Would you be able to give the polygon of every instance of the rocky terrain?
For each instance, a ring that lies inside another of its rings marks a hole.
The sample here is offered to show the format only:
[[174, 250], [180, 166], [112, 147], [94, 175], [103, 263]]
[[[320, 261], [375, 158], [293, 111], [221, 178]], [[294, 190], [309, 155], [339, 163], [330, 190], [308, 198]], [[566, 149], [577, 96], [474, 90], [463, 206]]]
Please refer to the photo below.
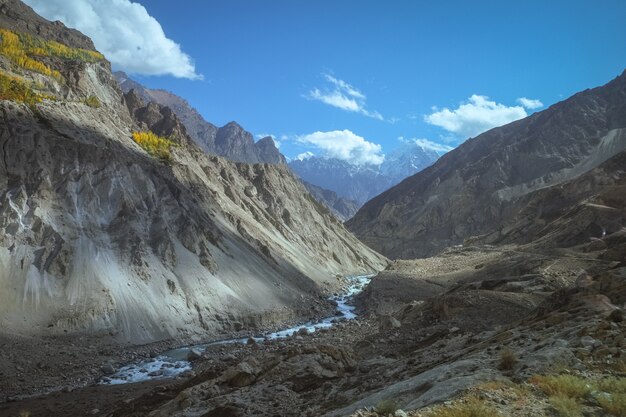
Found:
[[[0, 54], [2, 89], [0, 136], [0, 288], [0, 416], [196, 417], [299, 416], [403, 417], [532, 416], [626, 416], [626, 202], [624, 134], [626, 73], [603, 87], [586, 91], [533, 116], [480, 136], [366, 205], [349, 224], [369, 242], [400, 258], [437, 252], [435, 256], [390, 261], [363, 245], [310, 193], [285, 164], [241, 164], [204, 152], [174, 110], [131, 90], [123, 94], [104, 59], [83, 36], [56, 23], [46, 22], [16, 0], [0, 0], [0, 20], [5, 28], [70, 44], [73, 49], [37, 49], [38, 64]], [[156, 379], [119, 385], [110, 384], [117, 369], [131, 363], [139, 367], [171, 348], [218, 339], [221, 343], [185, 349], [188, 368], [173, 378], [161, 378], [171, 363], [155, 371], [138, 370]], [[346, 290], [346, 275], [378, 272], [367, 287], [349, 301], [355, 319], [336, 317], [330, 296]], [[280, 340], [264, 334], [325, 317], [330, 325], [310, 332], [303, 328]], [[230, 124], [224, 137], [246, 135], [240, 127]], [[3, 31], [0, 52], [12, 37]], [[374, 212], [378, 221], [364, 222]]]
[[[605, 177], [621, 174], [611, 171], [607, 174], [592, 170], [626, 149], [626, 72], [603, 86], [586, 90], [529, 117], [486, 132], [468, 141], [439, 159], [435, 164], [368, 202], [348, 223], [349, 228], [366, 243], [387, 256], [406, 258], [429, 256], [473, 236], [489, 234], [494, 241], [526, 241], [534, 239], [534, 234], [518, 233], [516, 240], [503, 225], [517, 222], [518, 231], [523, 221], [519, 216], [532, 199], [535, 203], [535, 210], [526, 209], [526, 222], [536, 222], [532, 227], [536, 230], [555, 218], [546, 218], [574, 207], [584, 207], [586, 199], [605, 190]], [[546, 202], [557, 195], [564, 183], [572, 184], [564, 187], [577, 188], [571, 182], [587, 173], [585, 187], [566, 199]], [[616, 228], [618, 224], [611, 225], [595, 224], [596, 237], [602, 237], [602, 228]], [[600, 208], [587, 205], [585, 210], [599, 212]], [[577, 242], [588, 238], [590, 232], [581, 234]], [[538, 211], [540, 218], [533, 218]]]
[[[143, 103], [136, 95], [123, 96], [107, 62], [94, 52], [91, 42], [57, 23], [46, 23], [18, 1], [4, 2], [2, 19], [8, 27], [36, 37], [59, 31], [58, 39], [72, 39], [81, 50], [63, 52], [77, 59], [51, 54], [28, 62], [28, 68], [4, 56], [0, 63], [1, 74], [34, 98], [28, 104], [17, 99], [0, 101], [0, 138], [2, 154], [0, 217], [0, 287], [0, 324], [3, 334], [27, 336], [112, 335], [118, 342], [144, 343], [175, 338], [179, 341], [211, 337], [240, 328], [257, 328], [281, 321], [312, 317], [330, 308], [323, 295], [340, 287], [337, 276], [382, 269], [387, 261], [355, 239], [329, 211], [314, 200], [285, 165], [235, 163], [203, 152], [186, 133], [186, 128], [171, 109], [152, 103]], [[142, 145], [134, 135], [160, 134]], [[225, 131], [242, 132], [238, 126], [228, 124]]]
[[339, 196], [334, 192], [317, 186], [302, 180], [304, 185], [314, 198], [328, 207], [335, 216], [344, 221], [352, 217], [358, 210], [358, 203]]

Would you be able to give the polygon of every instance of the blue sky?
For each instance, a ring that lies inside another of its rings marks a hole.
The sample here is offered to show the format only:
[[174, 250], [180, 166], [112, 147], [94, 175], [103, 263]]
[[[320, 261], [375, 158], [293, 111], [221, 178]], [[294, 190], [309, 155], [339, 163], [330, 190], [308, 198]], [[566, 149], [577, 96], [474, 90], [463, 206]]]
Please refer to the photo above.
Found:
[[[152, 88], [165, 88], [187, 99], [209, 121], [220, 126], [234, 119], [254, 134], [275, 134], [282, 152], [291, 158], [304, 151], [341, 157], [356, 163], [379, 162], [381, 156], [410, 139], [422, 139], [453, 147], [477, 133], [542, 109], [581, 90], [606, 83], [626, 69], [626, 2], [622, 0], [501, 2], [497, 1], [298, 1], [140, 1], [146, 15], [128, 0], [25, 0], [47, 18], [58, 18], [86, 32], [117, 67], [133, 73], [136, 79]], [[109, 13], [106, 24], [119, 20], [120, 26], [136, 27], [117, 37], [93, 21]], [[84, 11], [90, 6], [95, 11], [89, 19]], [[162, 70], [174, 75], [150, 75]], [[153, 24], [160, 24], [165, 40]], [[156, 21], [143, 25], [151, 15]], [[147, 27], [149, 36], [138, 32]], [[97, 9], [106, 3], [105, 12]]]

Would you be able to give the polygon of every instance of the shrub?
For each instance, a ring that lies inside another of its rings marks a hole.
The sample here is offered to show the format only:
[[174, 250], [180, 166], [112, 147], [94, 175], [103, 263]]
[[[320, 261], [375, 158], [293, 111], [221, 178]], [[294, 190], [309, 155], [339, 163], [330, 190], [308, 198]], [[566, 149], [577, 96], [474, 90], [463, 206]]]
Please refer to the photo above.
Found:
[[99, 108], [101, 107], [101, 103], [99, 99], [94, 95], [91, 95], [83, 101], [88, 106], [94, 108]]
[[500, 362], [498, 366], [499, 370], [512, 370], [515, 366], [517, 364], [518, 360], [514, 352], [510, 348], [505, 348], [500, 355]]
[[585, 379], [571, 375], [551, 375], [549, 376], [536, 376], [531, 379], [531, 382], [538, 386], [541, 389], [549, 396], [556, 396], [560, 395], [576, 399], [585, 397], [591, 392], [592, 388]]
[[132, 137], [134, 141], [151, 155], [165, 161], [171, 161], [171, 155], [170, 151], [172, 146], [176, 146], [176, 143], [169, 139], [158, 136], [153, 133], [148, 131], [149, 132], [133, 132]]
[[622, 393], [614, 393], [605, 396], [601, 396], [597, 398], [598, 402], [603, 409], [607, 412], [615, 416], [620, 417], [626, 417], [626, 394]]
[[103, 55], [96, 51], [92, 51], [78, 48], [72, 48], [55, 41], [50, 41], [23, 33], [18, 33], [5, 29], [0, 29], [0, 54], [7, 56], [14, 64], [22, 68], [40, 73], [48, 76], [52, 76], [60, 80], [62, 77], [59, 72], [50, 68], [49, 66], [34, 58], [41, 57], [54, 57], [64, 59], [68, 59], [81, 60], [87, 62], [96, 62], [104, 59]]
[[380, 402], [376, 405], [375, 410], [378, 414], [385, 416], [389, 415], [390, 414], [394, 414], [397, 410], [398, 408], [396, 403], [392, 400], [388, 399], [389, 400], [384, 400]]
[[495, 409], [477, 398], [473, 397], [462, 403], [459, 402], [450, 406], [441, 406], [436, 408], [429, 413], [426, 417], [492, 417], [501, 416], [501, 414]]
[[31, 84], [20, 78], [11, 76], [0, 71], [0, 100], [9, 100], [22, 103], [25, 103], [31, 106], [41, 102], [45, 98], [50, 98], [50, 97], [42, 95], [33, 90]]
[[580, 404], [577, 399], [569, 397], [560, 393], [549, 398], [549, 402], [555, 410], [559, 416], [566, 417], [582, 417], [582, 408]]

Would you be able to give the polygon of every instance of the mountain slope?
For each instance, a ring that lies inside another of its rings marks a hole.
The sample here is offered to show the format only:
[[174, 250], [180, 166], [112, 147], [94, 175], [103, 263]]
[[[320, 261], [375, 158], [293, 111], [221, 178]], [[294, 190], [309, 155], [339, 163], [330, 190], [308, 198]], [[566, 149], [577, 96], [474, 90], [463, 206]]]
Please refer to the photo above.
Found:
[[508, 218], [515, 216], [523, 207], [523, 197], [531, 192], [571, 180], [597, 166], [626, 148], [626, 72], [604, 86], [581, 92], [562, 102], [555, 104], [548, 109], [502, 127], [490, 130], [467, 142], [445, 155], [435, 164], [370, 201], [348, 223], [348, 227], [370, 246], [389, 256], [407, 258], [431, 255], [448, 246], [461, 243], [468, 237], [493, 232]]
[[[205, 154], [191, 139], [173, 111], [155, 104], [126, 103], [106, 61], [87, 62], [50, 56], [47, 61], [61, 72], [59, 79], [19, 68], [5, 60], [0, 60], [2, 72], [38, 82], [51, 98], [31, 105], [5, 100], [0, 101], [0, 147], [2, 154], [0, 173], [0, 326], [2, 332], [37, 335], [76, 334], [114, 334], [119, 340], [137, 343], [175, 337], [188, 339], [213, 336], [224, 330], [259, 327], [275, 321], [310, 316], [313, 308], [321, 309], [320, 294], [341, 284], [335, 276], [381, 269], [386, 260], [363, 245], [313, 199], [285, 165], [241, 164]], [[168, 161], [158, 160], [133, 141], [130, 133], [149, 129], [174, 141]], [[24, 9], [20, 17], [28, 22], [39, 19], [31, 10], [12, 0], [4, 3]], [[59, 24], [42, 23], [46, 29], [30, 32], [34, 35], [58, 31]], [[96, 95], [99, 105], [87, 105], [83, 99]]]
[[190, 105], [186, 100], [168, 91], [157, 89], [149, 89], [129, 77], [123, 72], [115, 72], [114, 74], [122, 89], [126, 93], [132, 90], [145, 102], [154, 102], [172, 109], [185, 126], [189, 135], [205, 152], [224, 157], [235, 162], [260, 163], [285, 163], [285, 158], [276, 147], [272, 137], [266, 137], [255, 143], [252, 135], [236, 123], [231, 122], [224, 126], [219, 128], [204, 119], [197, 110]]
[[341, 220], [346, 220], [352, 217], [358, 210], [358, 205], [356, 202], [338, 196], [335, 192], [321, 188], [305, 181], [302, 181], [309, 193], [319, 202], [323, 204], [331, 210], [331, 212]]

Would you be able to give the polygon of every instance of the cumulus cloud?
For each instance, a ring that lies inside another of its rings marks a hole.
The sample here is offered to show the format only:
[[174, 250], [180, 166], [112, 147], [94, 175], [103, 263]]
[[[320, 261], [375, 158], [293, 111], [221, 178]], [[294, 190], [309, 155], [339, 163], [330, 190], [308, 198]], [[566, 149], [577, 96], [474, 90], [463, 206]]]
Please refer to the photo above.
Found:
[[424, 117], [426, 122], [433, 125], [438, 126], [452, 133], [465, 137], [473, 137], [492, 128], [500, 126], [525, 117], [528, 115], [523, 106], [507, 106], [491, 100], [486, 96], [480, 95], [472, 95], [466, 103], [462, 103], [458, 108], [452, 110], [447, 108], [439, 109], [433, 108], [434, 112]]
[[453, 147], [441, 144], [422, 138], [413, 138], [407, 139], [401, 136], [397, 139], [404, 143], [414, 144], [420, 147], [425, 150], [429, 150], [441, 154], [451, 151]]
[[116, 69], [120, 69], [132, 74], [151, 75], [171, 75], [179, 78], [202, 79], [201, 75], [197, 74], [192, 58], [182, 51], [180, 45], [167, 38], [160, 24], [154, 17], [150, 16], [143, 5], [126, 0], [23, 0], [39, 14], [52, 21], [59, 20], [69, 27], [76, 28], [91, 38], [99, 51], [103, 53]]
[[309, 99], [316, 100], [337, 108], [347, 111], [359, 113], [378, 120], [384, 120], [383, 116], [378, 111], [371, 111], [366, 108], [366, 96], [361, 91], [344, 81], [336, 78], [328, 74], [324, 74], [324, 77], [331, 87], [323, 90], [316, 88], [310, 91], [305, 97]]
[[344, 160], [355, 165], [380, 165], [384, 160], [381, 145], [366, 141], [364, 138], [355, 134], [349, 130], [335, 130], [337, 131], [322, 132], [318, 131], [310, 134], [299, 136], [295, 140], [301, 144], [311, 145], [321, 150], [325, 156]]
[[543, 103], [540, 100], [536, 99], [529, 99], [525, 97], [517, 98], [517, 102], [523, 106], [524, 107], [531, 110], [537, 109], [543, 107]]

